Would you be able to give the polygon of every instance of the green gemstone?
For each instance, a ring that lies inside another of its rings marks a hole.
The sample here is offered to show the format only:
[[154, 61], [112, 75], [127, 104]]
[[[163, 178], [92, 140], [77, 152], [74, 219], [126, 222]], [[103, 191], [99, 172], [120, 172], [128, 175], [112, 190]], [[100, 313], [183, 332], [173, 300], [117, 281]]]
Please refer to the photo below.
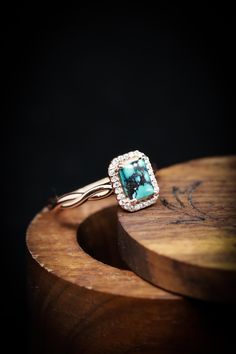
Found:
[[141, 157], [141, 159], [128, 163], [119, 170], [119, 175], [120, 179], [125, 195], [131, 199], [136, 199], [138, 200], [147, 198], [154, 194], [154, 188], [151, 182], [151, 180], [145, 161]]

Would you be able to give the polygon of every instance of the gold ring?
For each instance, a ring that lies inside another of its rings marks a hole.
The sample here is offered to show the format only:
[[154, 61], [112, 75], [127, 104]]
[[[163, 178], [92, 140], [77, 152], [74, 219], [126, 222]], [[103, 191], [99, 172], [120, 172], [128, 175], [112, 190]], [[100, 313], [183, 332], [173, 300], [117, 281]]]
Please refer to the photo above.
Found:
[[55, 208], [59, 207], [63, 209], [77, 207], [86, 201], [102, 199], [107, 197], [114, 193], [119, 205], [126, 210], [132, 212], [145, 208], [155, 203], [159, 195], [159, 189], [153, 169], [148, 157], [143, 153], [137, 150], [118, 156], [112, 160], [108, 168], [108, 173], [109, 177], [104, 178], [79, 189], [56, 198], [56, 199], [52, 207]]

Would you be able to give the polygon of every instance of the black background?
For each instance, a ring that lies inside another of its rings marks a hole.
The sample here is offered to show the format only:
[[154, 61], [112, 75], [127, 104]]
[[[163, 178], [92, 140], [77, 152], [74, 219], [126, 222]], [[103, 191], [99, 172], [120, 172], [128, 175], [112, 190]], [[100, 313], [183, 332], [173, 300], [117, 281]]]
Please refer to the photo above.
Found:
[[[114, 156], [137, 148], [147, 154], [160, 167], [201, 156], [232, 154], [234, 150], [233, 141], [233, 94], [231, 90], [231, 81], [235, 59], [232, 9], [225, 5], [206, 2], [183, 3], [166, 1], [154, 7], [143, 6], [109, 7], [85, 4], [76, 10], [68, 5], [51, 7], [37, 3], [7, 8], [3, 14], [3, 43], [2, 66], [4, 97], [1, 135], [3, 158], [2, 210], [3, 234], [2, 258], [6, 275], [1, 282], [8, 305], [4, 306], [4, 319], [6, 334], [14, 332], [14, 338], [18, 337], [17, 346], [27, 347], [27, 309], [25, 293], [25, 230], [32, 217], [44, 206], [50, 196], [68, 191], [106, 175], [108, 163]], [[9, 350], [16, 342], [8, 341]]]

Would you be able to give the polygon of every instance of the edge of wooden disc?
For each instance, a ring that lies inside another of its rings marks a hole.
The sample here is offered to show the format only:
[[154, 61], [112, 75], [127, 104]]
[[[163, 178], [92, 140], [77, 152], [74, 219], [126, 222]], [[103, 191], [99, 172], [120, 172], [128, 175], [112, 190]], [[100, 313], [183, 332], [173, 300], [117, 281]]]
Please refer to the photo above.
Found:
[[131, 214], [119, 209], [118, 218], [120, 226], [119, 239], [120, 251], [124, 260], [134, 272], [146, 280], [162, 288], [172, 292], [204, 300], [227, 302], [234, 302], [236, 298], [236, 231], [235, 208], [236, 188], [235, 184], [236, 176], [236, 156], [198, 159], [164, 168], [158, 172], [157, 176], [160, 187], [160, 198], [156, 204], [139, 212]]
[[26, 240], [28, 249], [32, 257], [43, 269], [59, 278], [78, 286], [93, 291], [128, 297], [163, 300], [164, 299], [179, 301], [183, 298], [167, 292], [152, 285], [143, 280], [131, 271], [117, 268], [111, 266], [103, 263], [93, 258], [82, 249], [77, 240], [77, 229], [88, 217], [100, 210], [116, 205], [116, 201], [114, 197], [110, 197], [106, 199], [94, 202], [89, 202], [76, 209], [68, 210], [50, 211], [46, 208], [35, 217], [28, 228]]

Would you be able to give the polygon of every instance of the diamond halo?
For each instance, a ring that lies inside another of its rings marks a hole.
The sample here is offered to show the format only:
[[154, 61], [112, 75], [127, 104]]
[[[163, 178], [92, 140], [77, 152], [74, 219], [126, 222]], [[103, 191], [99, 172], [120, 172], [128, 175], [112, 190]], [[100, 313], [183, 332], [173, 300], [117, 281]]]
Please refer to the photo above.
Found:
[[[123, 154], [117, 157], [112, 160], [108, 168], [108, 174], [115, 194], [118, 202], [121, 207], [125, 210], [132, 212], [145, 208], [155, 203], [158, 198], [159, 194], [159, 189], [155, 175], [148, 157], [143, 153], [138, 150]], [[149, 176], [150, 182], [153, 189], [152, 195], [139, 199], [134, 198], [130, 198], [125, 191], [120, 178], [119, 173], [122, 168], [129, 163], [133, 163], [140, 160], [140, 158], [144, 160], [147, 172]]]

